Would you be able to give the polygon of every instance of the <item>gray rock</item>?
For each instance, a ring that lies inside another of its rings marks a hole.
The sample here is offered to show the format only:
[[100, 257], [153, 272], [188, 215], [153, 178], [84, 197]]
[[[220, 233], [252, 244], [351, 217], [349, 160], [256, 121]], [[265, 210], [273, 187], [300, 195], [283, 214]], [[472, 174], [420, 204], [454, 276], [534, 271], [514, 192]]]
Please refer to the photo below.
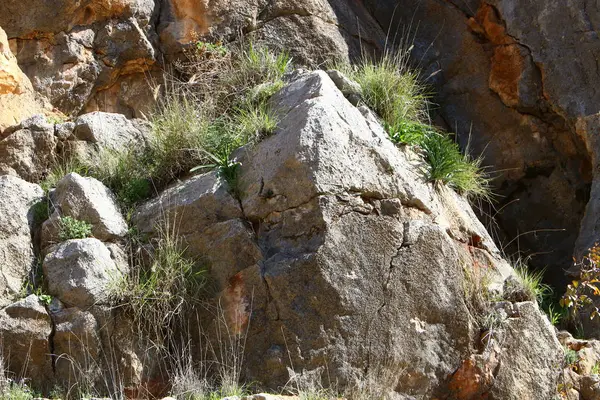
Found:
[[506, 319], [499, 330], [497, 340], [501, 348], [498, 367], [495, 373], [494, 384], [489, 393], [491, 399], [551, 399], [556, 393], [556, 388], [561, 370], [564, 351], [556, 336], [555, 329], [540, 311], [537, 305], [531, 302], [515, 303], [514, 308], [509, 314], [510, 318]]
[[101, 357], [101, 343], [98, 331], [99, 327], [97, 322], [92, 313], [83, 311], [75, 307], [63, 309], [52, 314], [55, 326], [55, 330], [53, 338], [54, 352], [56, 357], [55, 370], [55, 377], [62, 383], [75, 382], [89, 384], [95, 384], [100, 378], [104, 360]]
[[97, 112], [92, 112], [81, 116], [75, 122], [74, 134], [76, 138], [96, 144], [102, 149], [119, 150], [132, 146], [136, 146], [145, 145], [146, 138], [130, 121], [120, 114]]
[[328, 70], [327, 73], [337, 87], [352, 104], [356, 106], [360, 101], [362, 94], [362, 88], [358, 83], [353, 81], [348, 78], [341, 72], [337, 70]]
[[31, 379], [35, 388], [42, 387], [49, 382], [52, 377], [51, 347], [49, 340], [52, 330], [51, 320], [44, 307], [40, 305], [35, 295], [31, 295], [24, 299], [11, 305], [5, 309], [0, 311], [0, 347], [4, 360], [6, 369], [17, 376], [26, 376]]
[[50, 318], [45, 308], [41, 303], [37, 295], [31, 294], [25, 298], [6, 307], [4, 310], [9, 317], [17, 319], [22, 318], [45, 321], [49, 323], [51, 322]]
[[34, 252], [30, 227], [33, 222], [34, 214], [32, 206], [43, 199], [43, 190], [37, 185], [28, 183], [18, 178], [10, 176], [0, 176], [0, 213], [1, 217], [0, 222], [0, 307], [4, 307], [13, 301], [20, 292], [24, 281], [29, 271], [36, 263], [36, 258]]
[[55, 246], [45, 258], [43, 264], [44, 273], [48, 287], [49, 294], [53, 295], [69, 306], [74, 306], [84, 309], [96, 304], [108, 304], [111, 299], [111, 291], [127, 272], [127, 266], [115, 262], [109, 249], [101, 242], [94, 238], [69, 240]]
[[68, 216], [91, 224], [93, 236], [103, 241], [113, 241], [123, 238], [127, 233], [127, 224], [121, 214], [113, 193], [99, 181], [90, 177], [82, 177], [76, 173], [70, 173], [64, 177], [57, 183], [56, 188], [52, 193], [51, 198], [55, 211], [42, 227], [42, 242], [44, 248], [49, 244], [58, 242], [58, 234], [60, 218]]
[[282, 117], [276, 134], [254, 147], [244, 149], [236, 155], [242, 166], [238, 180], [242, 208], [213, 173], [195, 177], [174, 187], [142, 207], [133, 219], [141, 231], [156, 235], [156, 224], [166, 220], [178, 228], [188, 252], [205, 260], [217, 285], [220, 316], [205, 328], [209, 333], [225, 320], [231, 334], [246, 335], [244, 379], [275, 387], [288, 382], [287, 360], [298, 371], [306, 371], [343, 387], [363, 374], [367, 365], [379, 365], [394, 380], [378, 382], [389, 392], [392, 388], [405, 397], [426, 398], [445, 394], [447, 379], [471, 352], [476, 331], [463, 295], [467, 283], [463, 269], [488, 269], [490, 281], [500, 282], [512, 273], [466, 201], [447, 188], [436, 189], [425, 181], [419, 170], [420, 158], [409, 149], [399, 149], [391, 143], [376, 119], [352, 106], [324, 71], [298, 75], [270, 101]]
[[579, 390], [582, 400], [596, 400], [600, 399], [600, 376], [596, 375], [589, 375], [583, 376], [580, 380], [580, 390]]
[[[11, 133], [11, 129], [8, 129], [9, 134], [0, 141], [0, 174], [7, 174], [21, 177], [21, 178], [31, 182], [39, 182], [49, 170], [55, 158], [55, 152], [57, 140], [54, 134], [54, 127], [46, 122], [43, 116], [34, 116], [31, 120], [27, 120], [21, 125], [15, 128], [20, 128]], [[44, 121], [39, 121], [41, 117]]]

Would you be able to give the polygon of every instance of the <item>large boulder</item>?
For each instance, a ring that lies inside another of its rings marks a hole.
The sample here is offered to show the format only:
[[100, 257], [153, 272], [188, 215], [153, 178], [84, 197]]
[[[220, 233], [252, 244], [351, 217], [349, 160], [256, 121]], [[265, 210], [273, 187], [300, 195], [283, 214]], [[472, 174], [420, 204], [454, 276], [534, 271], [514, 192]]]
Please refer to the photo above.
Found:
[[56, 188], [52, 193], [51, 198], [55, 211], [42, 226], [42, 243], [44, 247], [52, 243], [56, 243], [59, 239], [60, 219], [66, 216], [92, 224], [92, 236], [103, 241], [113, 241], [121, 239], [127, 234], [128, 227], [126, 222], [121, 214], [115, 198], [111, 191], [99, 181], [90, 177], [83, 177], [76, 173], [70, 173], [64, 177], [57, 183]]
[[8, 174], [18, 176], [30, 182], [39, 182], [49, 170], [56, 158], [55, 152], [58, 141], [54, 133], [54, 126], [47, 121], [44, 115], [38, 114], [23, 121], [19, 124], [6, 129], [0, 142], [0, 174]]
[[43, 190], [37, 185], [28, 183], [18, 178], [4, 175], [0, 177], [0, 213], [1, 217], [0, 222], [0, 308], [8, 305], [20, 293], [27, 275], [37, 262], [33, 247], [31, 229], [36, 211], [34, 205], [42, 200], [44, 195]]
[[28, 378], [32, 380], [34, 387], [49, 386], [53, 375], [51, 354], [52, 350], [51, 337], [53, 326], [50, 317], [43, 305], [41, 305], [36, 295], [30, 295], [24, 299], [12, 304], [0, 311], [0, 350], [4, 359], [6, 369], [19, 378]]
[[366, 108], [357, 109], [348, 101], [325, 72], [302, 74], [270, 101], [281, 117], [277, 133], [258, 145], [243, 150], [236, 155], [242, 165], [236, 192], [213, 171], [183, 182], [141, 207], [133, 219], [140, 231], [158, 235], [163, 223], [170, 223], [182, 237], [187, 253], [206, 263], [218, 291], [217, 321], [208, 324], [208, 333], [224, 320], [231, 335], [246, 335], [244, 378], [273, 387], [287, 383], [289, 375], [285, 365], [346, 385], [367, 373], [381, 372], [394, 377], [393, 382], [379, 382], [391, 390], [425, 398], [444, 393], [447, 379], [473, 349], [472, 338], [476, 330], [464, 294], [467, 273], [485, 272], [491, 282], [499, 282], [512, 273], [465, 199], [448, 189], [427, 184], [420, 172], [420, 158], [409, 149], [394, 146], [373, 114]]
[[55, 246], [45, 258], [43, 264], [43, 270], [49, 293], [68, 306], [86, 309], [94, 305], [110, 304], [112, 291], [123, 281], [125, 275], [128, 271], [127, 265], [118, 261], [123, 259], [114, 248], [110, 249], [97, 239], [93, 238], [68, 240]]
[[73, 133], [75, 138], [95, 144], [101, 149], [116, 150], [121, 150], [132, 147], [144, 146], [147, 140], [146, 133], [144, 130], [140, 130], [133, 121], [129, 120], [120, 114], [100, 112], [91, 112], [81, 116], [75, 121], [75, 125]]

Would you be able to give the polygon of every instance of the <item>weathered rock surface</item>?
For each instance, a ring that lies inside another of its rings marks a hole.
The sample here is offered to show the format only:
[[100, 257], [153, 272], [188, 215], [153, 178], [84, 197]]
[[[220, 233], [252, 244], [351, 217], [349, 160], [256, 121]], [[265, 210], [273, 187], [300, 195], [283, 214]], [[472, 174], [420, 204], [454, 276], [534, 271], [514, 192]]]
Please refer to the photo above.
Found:
[[121, 114], [98, 112], [92, 112], [81, 116], [75, 121], [75, 125], [73, 133], [77, 139], [96, 144], [100, 149], [117, 150], [122, 150], [126, 148], [137, 147], [146, 145], [147, 136], [145, 132], [139, 129], [132, 120], [128, 120]]
[[103, 241], [113, 241], [123, 238], [127, 233], [127, 224], [120, 212], [114, 196], [110, 190], [99, 181], [90, 177], [83, 177], [76, 173], [70, 173], [64, 177], [57, 183], [56, 188], [52, 193], [51, 198], [55, 211], [42, 226], [42, 246], [57, 242], [58, 238], [60, 218], [68, 216], [92, 224], [92, 235], [96, 238]]
[[567, 281], [562, 270], [570, 265], [576, 239], [578, 255], [597, 240], [597, 189], [585, 211], [596, 166], [596, 131], [595, 114], [599, 112], [595, 62], [600, 43], [594, 26], [600, 15], [600, 8], [583, 0], [573, 1], [563, 7], [551, 1], [510, 0], [476, 1], [409, 0], [405, 2], [365, 0], [365, 5], [386, 31], [390, 27], [392, 36], [418, 21], [411, 58], [422, 68], [422, 76], [437, 90], [438, 121], [456, 130], [463, 145], [471, 136], [470, 145], [475, 154], [484, 153], [486, 165], [500, 172], [495, 182], [503, 200], [495, 207], [502, 211], [496, 215], [500, 228], [500, 240], [525, 254], [535, 253], [531, 261], [540, 268], [548, 267], [547, 275], [559, 287]]
[[314, 65], [333, 59], [347, 59], [361, 54], [361, 49], [369, 53], [383, 48], [385, 35], [376, 22], [359, 2], [312, 0], [308, 2], [290, 1], [268, 2], [264, 0], [227, 1], [153, 0], [84, 1], [73, 4], [68, 1], [40, 4], [35, 7], [26, 7], [20, 2], [9, 0], [0, 4], [0, 24], [6, 31], [21, 68], [30, 78], [35, 90], [45, 95], [55, 107], [67, 114], [75, 115], [85, 111], [107, 111], [123, 113], [129, 117], [146, 115], [155, 102], [148, 84], [148, 77], [156, 77], [159, 70], [156, 66], [163, 58], [172, 59], [181, 55], [182, 49], [199, 40], [238, 40], [240, 32], [254, 35], [256, 40], [290, 52], [298, 62]]
[[110, 289], [116, 285], [128, 271], [128, 265], [116, 264], [120, 257], [114, 257], [108, 247], [97, 239], [93, 238], [68, 240], [55, 246], [45, 258], [43, 264], [44, 275], [47, 282], [49, 294], [55, 296], [62, 302], [69, 306], [84, 309], [97, 304], [109, 304], [111, 293]]
[[49, 339], [52, 331], [52, 324], [49, 316], [44, 307], [39, 302], [37, 296], [31, 295], [13, 304], [0, 311], [0, 349], [3, 355], [6, 368], [17, 376], [26, 376], [32, 379], [36, 388], [51, 383], [52, 373], [51, 348]]
[[564, 351], [555, 334], [555, 329], [545, 316], [541, 314], [537, 305], [531, 302], [511, 304], [503, 310], [507, 317], [493, 335], [498, 335], [491, 340], [496, 340], [501, 348], [498, 357], [498, 366], [494, 372], [494, 383], [489, 393], [489, 399], [550, 399], [554, 397], [564, 356]]
[[56, 158], [55, 152], [57, 145], [57, 139], [54, 133], [54, 126], [46, 121], [46, 118], [42, 114], [37, 114], [15, 126], [6, 129], [0, 141], [0, 174], [8, 174], [20, 177], [31, 182], [37, 182], [42, 179]]
[[1, 217], [0, 222], [0, 308], [8, 305], [21, 290], [25, 279], [30, 270], [36, 263], [36, 258], [34, 253], [31, 232], [30, 228], [33, 222], [34, 214], [32, 207], [43, 198], [43, 190], [37, 185], [28, 183], [18, 178], [10, 176], [0, 176], [0, 213]]
[[324, 71], [301, 75], [272, 99], [272, 105], [282, 117], [276, 134], [255, 147], [237, 154], [242, 166], [239, 178], [240, 202], [227, 191], [227, 184], [211, 172], [178, 184], [142, 207], [133, 220], [141, 232], [155, 233], [165, 220], [177, 227], [189, 253], [206, 262], [220, 292], [221, 311], [233, 334], [247, 332], [244, 377], [274, 388], [288, 381], [287, 358], [298, 371], [321, 372], [343, 385], [377, 365], [392, 373], [393, 382], [379, 382], [401, 394], [427, 398], [446, 391], [447, 379], [473, 350], [471, 339], [476, 329], [464, 298], [464, 270], [485, 271], [501, 282], [511, 272], [465, 200], [446, 188], [438, 190], [425, 182], [419, 171], [419, 158], [411, 150], [396, 148], [370, 112], [351, 105]]
[[3, 129], [20, 121], [42, 110], [42, 103], [38, 100], [34, 94], [32, 85], [29, 79], [21, 70], [16, 59], [10, 50], [7, 35], [0, 25], [0, 111], [0, 134]]

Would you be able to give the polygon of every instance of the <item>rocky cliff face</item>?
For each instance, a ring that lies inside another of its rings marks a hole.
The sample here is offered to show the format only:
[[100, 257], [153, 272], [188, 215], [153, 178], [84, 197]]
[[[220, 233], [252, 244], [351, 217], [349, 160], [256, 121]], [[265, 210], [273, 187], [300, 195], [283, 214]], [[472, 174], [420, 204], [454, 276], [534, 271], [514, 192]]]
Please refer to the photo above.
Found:
[[597, 240], [595, 173], [596, 168], [595, 121], [598, 112], [596, 86], [596, 54], [600, 45], [595, 25], [600, 10], [584, 1], [570, 2], [562, 7], [550, 1], [434, 1], [405, 1], [400, 5], [394, 1], [381, 2], [365, 1], [365, 5], [384, 28], [411, 27], [414, 34], [413, 58], [437, 92], [438, 115], [444, 124], [457, 131], [465, 144], [470, 133], [472, 150], [477, 154], [483, 152], [487, 165], [500, 172], [496, 181], [502, 197], [497, 207], [501, 212], [492, 211], [499, 223], [503, 242], [527, 254], [535, 254], [531, 261], [540, 267], [548, 267], [554, 283], [563, 283], [561, 270], [569, 266], [574, 247], [579, 257]]
[[[581, 255], [598, 239], [597, 122], [596, 8], [582, 0], [563, 6], [526, 0], [456, 1], [246, 0], [242, 2], [196, 0], [38, 1], [34, 7], [21, 1], [7, 0], [0, 4], [0, 222], [0, 361], [10, 377], [29, 378], [33, 386], [47, 393], [53, 385], [86, 384], [129, 399], [157, 396], [178, 387], [171, 370], [157, 361], [158, 351], [137, 334], [139, 319], [113, 295], [130, 274], [149, 274], [165, 221], [173, 222], [186, 257], [202, 261], [209, 282], [202, 309], [176, 308], [196, 330], [184, 345], [168, 343], [174, 355], [185, 348], [192, 364], [206, 357], [207, 350], [234, 358], [236, 379], [270, 390], [310, 384], [333, 387], [351, 398], [430, 399], [595, 399], [598, 395], [597, 363], [600, 346], [597, 341], [579, 341], [555, 329], [534, 301], [510, 290], [515, 274], [503, 255], [516, 249], [548, 272], [548, 279], [562, 287], [572, 254]], [[148, 82], [162, 79], [163, 70], [185, 59], [198, 42], [238, 42], [246, 34], [259, 43], [290, 52], [297, 64], [313, 68], [288, 74], [268, 103], [279, 119], [273, 136], [234, 151], [231, 161], [239, 168], [233, 183], [219, 169], [194, 176], [184, 174], [147, 201], [125, 211], [109, 188], [73, 166], [56, 177], [55, 188], [47, 195], [38, 184], [53, 173], [58, 162], [74, 155], [97, 163], [103, 153], [148, 148], [154, 138], [146, 118], [161, 95]], [[410, 54], [423, 79], [436, 89], [433, 121], [458, 132], [458, 140], [498, 172], [494, 183], [500, 199], [490, 213], [498, 225], [482, 224], [465, 198], [445, 186], [425, 182], [423, 155], [409, 146], [392, 144], [378, 116], [362, 103], [357, 85], [336, 71], [313, 70], [327, 62], [355, 60], [363, 54], [378, 54], [398, 36], [396, 30], [411, 33]], [[564, 346], [578, 357], [565, 363]], [[0, 395], [6, 385], [0, 376]]]

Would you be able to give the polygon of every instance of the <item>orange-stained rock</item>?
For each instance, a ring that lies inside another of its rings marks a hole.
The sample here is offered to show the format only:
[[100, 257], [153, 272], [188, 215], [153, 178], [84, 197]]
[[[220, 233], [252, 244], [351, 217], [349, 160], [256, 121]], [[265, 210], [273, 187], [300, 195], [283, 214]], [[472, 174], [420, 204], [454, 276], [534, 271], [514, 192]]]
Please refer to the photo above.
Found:
[[7, 36], [3, 29], [0, 26], [0, 95], [11, 94], [21, 94], [26, 91], [31, 89], [31, 84], [28, 78], [23, 73], [19, 67], [16, 59], [11, 52]]
[[33, 91], [32, 85], [29, 79], [21, 70], [17, 63], [16, 59], [12, 53], [7, 36], [1, 26], [0, 28], [0, 133], [7, 127], [18, 123], [24, 119], [42, 111], [44, 107], [43, 103], [38, 99]]
[[453, 394], [455, 399], [460, 400], [480, 400], [487, 399], [487, 392], [493, 381], [493, 375], [491, 366], [483, 360], [482, 355], [474, 355], [465, 360], [459, 368], [454, 374], [449, 384], [449, 391]]

